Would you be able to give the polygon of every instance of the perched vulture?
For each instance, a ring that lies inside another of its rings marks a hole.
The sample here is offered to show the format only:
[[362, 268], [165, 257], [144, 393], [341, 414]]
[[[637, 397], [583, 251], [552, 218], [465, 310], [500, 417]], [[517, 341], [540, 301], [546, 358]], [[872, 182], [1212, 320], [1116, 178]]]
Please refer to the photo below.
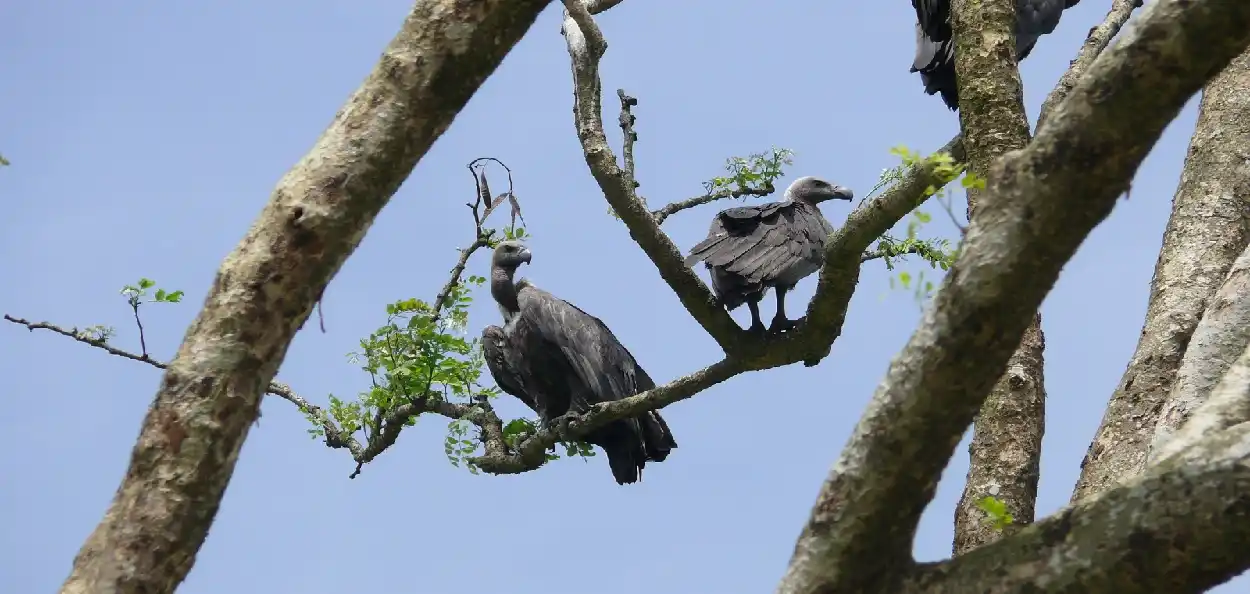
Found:
[[[916, 26], [916, 53], [910, 72], [919, 72], [927, 94], [939, 93], [950, 110], [958, 110], [958, 96], [954, 58], [954, 43], [950, 17], [950, 0], [911, 0], [918, 19]], [[1015, 0], [1017, 17], [1015, 30], [1017, 62], [1024, 60], [1029, 55], [1040, 36], [1054, 32], [1064, 9], [1077, 5], [1080, 0]]]
[[[538, 414], [544, 426], [568, 412], [583, 413], [593, 404], [622, 399], [656, 387], [654, 382], [601, 320], [537, 287], [524, 278], [513, 282], [518, 265], [531, 262], [531, 252], [518, 241], [502, 241], [493, 253], [491, 271], [491, 292], [503, 315], [504, 327], [490, 325], [483, 330], [482, 345], [485, 361], [499, 388], [521, 400]], [[614, 421], [585, 436], [585, 441], [603, 448], [618, 485], [637, 482], [647, 461], [662, 462], [678, 444], [658, 411], [650, 411], [638, 417]]]
[[801, 280], [822, 266], [827, 238], [835, 230], [819, 211], [818, 203], [831, 199], [852, 200], [853, 194], [851, 190], [808, 175], [794, 181], [785, 192], [785, 201], [725, 209], [713, 218], [707, 238], [693, 247], [685, 262], [689, 267], [702, 260], [710, 272], [712, 286], [721, 305], [732, 311], [746, 302], [752, 315], [751, 332], [764, 332], [758, 306], [769, 287], [776, 290], [777, 310], [768, 331], [779, 332], [792, 328], [796, 323], [787, 319], [784, 310], [784, 295]]

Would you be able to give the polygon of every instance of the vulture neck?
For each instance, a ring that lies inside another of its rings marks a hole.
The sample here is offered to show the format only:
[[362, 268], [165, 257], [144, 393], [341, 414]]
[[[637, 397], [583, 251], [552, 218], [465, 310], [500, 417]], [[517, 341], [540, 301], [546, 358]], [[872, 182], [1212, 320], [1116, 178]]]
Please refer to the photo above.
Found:
[[519, 312], [519, 306], [517, 290], [513, 279], [516, 269], [507, 269], [500, 267], [493, 267], [491, 273], [491, 294], [498, 304], [506, 322]]

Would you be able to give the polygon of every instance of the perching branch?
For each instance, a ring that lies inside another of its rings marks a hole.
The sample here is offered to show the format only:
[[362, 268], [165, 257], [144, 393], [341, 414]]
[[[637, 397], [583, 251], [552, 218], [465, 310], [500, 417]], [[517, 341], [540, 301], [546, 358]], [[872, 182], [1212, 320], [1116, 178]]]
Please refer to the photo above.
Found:
[[[959, 256], [913, 336], [893, 363], [821, 490], [778, 591], [786, 593], [887, 591], [911, 562], [912, 542], [921, 514], [935, 492], [940, 475], [1062, 268], [1094, 227], [1108, 216], [1141, 162], [1185, 102], [1250, 43], [1250, 4], [1155, 0], [1124, 39], [1098, 58], [1026, 149], [1007, 153], [994, 164], [980, 208], [972, 221]], [[1011, 579], [1010, 571], [981, 573], [984, 585], [955, 591], [1010, 592], [992, 585]], [[1011, 538], [977, 549], [1004, 551]]]
[[[601, 114], [602, 86], [598, 65], [608, 45], [592, 14], [607, 10], [599, 4], [579, 0], [564, 0], [566, 11], [562, 29], [571, 58], [574, 83], [575, 127], [589, 168], [610, 205], [690, 314], [734, 360], [740, 361], [749, 371], [802, 362], [812, 366], [829, 353], [831, 344], [839, 334], [859, 272], [862, 256], [874, 241], [926, 199], [929, 187], [939, 187], [946, 182], [937, 178], [930, 163], [907, 172], [901, 181], [854, 212], [830, 242], [816, 297], [809, 306], [805, 324], [783, 335], [759, 339], [744, 332], [717, 302], [700, 278], [683, 264], [680, 250], [660, 228], [656, 215], [648, 211], [635, 190], [632, 153], [636, 135], [632, 107], [637, 101], [620, 90], [622, 124], [625, 141], [625, 170], [620, 167], [606, 137]], [[941, 149], [962, 160], [962, 149], [957, 138]], [[656, 212], [676, 211], [681, 209], [672, 205]]]
[[362, 239], [375, 218], [420, 159], [548, 4], [548, 0], [419, 0], [373, 70], [308, 153], [281, 181], [243, 240], [224, 261], [176, 356], [170, 361], [137, 440], [128, 469], [102, 522], [86, 541], [62, 590], [63, 594], [98, 592], [171, 594], [187, 575], [212, 523], [248, 431], [258, 414], [262, 391], [271, 383], [296, 332], [302, 327], [328, 283]]

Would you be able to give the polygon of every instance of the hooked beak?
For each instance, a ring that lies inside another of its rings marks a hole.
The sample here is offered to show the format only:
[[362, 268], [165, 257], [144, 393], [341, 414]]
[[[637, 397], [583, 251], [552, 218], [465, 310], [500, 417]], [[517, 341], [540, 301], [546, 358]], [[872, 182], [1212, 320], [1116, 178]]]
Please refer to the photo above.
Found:
[[531, 263], [532, 257], [532, 252], [527, 248], [522, 248], [519, 254], [519, 260], [527, 264]]
[[841, 186], [835, 186], [830, 194], [829, 193], [828, 199], [837, 199], [851, 201], [854, 195], [851, 189]]

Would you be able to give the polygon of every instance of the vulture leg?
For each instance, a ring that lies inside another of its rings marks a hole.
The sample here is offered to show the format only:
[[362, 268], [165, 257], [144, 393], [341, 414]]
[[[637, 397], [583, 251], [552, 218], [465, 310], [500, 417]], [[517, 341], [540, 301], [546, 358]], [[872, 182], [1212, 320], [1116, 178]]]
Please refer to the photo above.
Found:
[[747, 331], [753, 333], [761, 334], [765, 332], [765, 328], [762, 322], [760, 314], [758, 301], [754, 300], [746, 301], [752, 317], [752, 323]]
[[785, 294], [793, 287], [786, 287], [778, 285], [774, 287], [777, 302], [776, 313], [769, 327], [769, 332], [780, 332], [792, 329], [797, 325], [795, 321], [787, 319], [784, 309], [784, 302]]

